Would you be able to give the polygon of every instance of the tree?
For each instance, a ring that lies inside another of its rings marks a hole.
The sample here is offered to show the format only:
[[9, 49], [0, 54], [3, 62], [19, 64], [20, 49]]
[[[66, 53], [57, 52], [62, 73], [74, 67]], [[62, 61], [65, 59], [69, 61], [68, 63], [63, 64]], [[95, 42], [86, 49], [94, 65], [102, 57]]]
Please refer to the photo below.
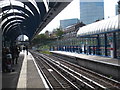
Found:
[[36, 35], [36, 37], [31, 41], [33, 42], [31, 42], [33, 46], [38, 46], [39, 48], [40, 44], [42, 47], [42, 45], [46, 45], [56, 40], [56, 38], [47, 37], [49, 36], [45, 34], [39, 34], [41, 35]]
[[32, 41], [33, 46], [34, 45], [41, 44], [45, 44], [46, 40], [47, 40], [47, 36], [44, 34], [39, 34], [41, 35], [37, 35]]
[[56, 30], [56, 36], [59, 38], [61, 38], [64, 33], [62, 29], [58, 28]]

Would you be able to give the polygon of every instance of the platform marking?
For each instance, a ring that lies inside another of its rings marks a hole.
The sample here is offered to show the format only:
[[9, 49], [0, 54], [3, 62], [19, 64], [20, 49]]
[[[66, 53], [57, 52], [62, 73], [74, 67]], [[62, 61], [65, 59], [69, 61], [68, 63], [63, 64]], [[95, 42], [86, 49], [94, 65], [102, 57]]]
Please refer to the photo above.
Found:
[[27, 60], [26, 51], [25, 51], [21, 53], [24, 53], [24, 60], [23, 61], [21, 70], [18, 82], [17, 87], [17, 89], [21, 88], [26, 89], [27, 83]]
[[41, 78], [46, 89], [49, 90], [49, 87], [43, 76], [38, 67], [36, 62], [35, 61], [34, 57], [31, 55], [32, 57], [32, 59], [34, 63], [39, 75]]

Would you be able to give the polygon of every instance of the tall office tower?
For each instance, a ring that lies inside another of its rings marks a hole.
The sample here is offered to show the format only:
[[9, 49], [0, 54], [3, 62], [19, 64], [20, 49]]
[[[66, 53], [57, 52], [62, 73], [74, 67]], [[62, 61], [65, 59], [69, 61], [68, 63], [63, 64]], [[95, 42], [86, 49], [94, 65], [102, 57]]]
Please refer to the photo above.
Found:
[[80, 21], [81, 21], [86, 24], [89, 24], [94, 22], [98, 20], [102, 20], [104, 17], [104, 4], [103, 0], [80, 0]]
[[120, 15], [120, 0], [118, 2], [118, 12]]
[[115, 5], [115, 12], [117, 16], [119, 14], [118, 9], [118, 5]]
[[64, 29], [69, 26], [75, 24], [79, 22], [79, 19], [77, 18], [71, 18], [73, 19], [68, 19], [60, 20], [60, 26], [63, 30]]

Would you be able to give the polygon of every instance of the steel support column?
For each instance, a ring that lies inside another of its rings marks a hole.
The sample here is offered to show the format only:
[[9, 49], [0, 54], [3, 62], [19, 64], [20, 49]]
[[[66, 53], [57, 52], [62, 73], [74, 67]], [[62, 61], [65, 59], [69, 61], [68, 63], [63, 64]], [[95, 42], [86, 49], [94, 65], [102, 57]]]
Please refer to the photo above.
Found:
[[117, 57], [116, 53], [117, 55], [116, 48], [116, 44], [117, 46], [116, 41], [116, 33], [114, 31], [113, 36], [113, 58], [116, 58]]
[[104, 36], [105, 42], [104, 41], [105, 45], [104, 43], [105, 47], [104, 45], [105, 49], [105, 56], [107, 56], [107, 36], [105, 32]]
[[97, 43], [96, 52], [97, 50], [96, 54], [99, 55], [100, 55], [100, 37], [101, 36], [97, 35]]

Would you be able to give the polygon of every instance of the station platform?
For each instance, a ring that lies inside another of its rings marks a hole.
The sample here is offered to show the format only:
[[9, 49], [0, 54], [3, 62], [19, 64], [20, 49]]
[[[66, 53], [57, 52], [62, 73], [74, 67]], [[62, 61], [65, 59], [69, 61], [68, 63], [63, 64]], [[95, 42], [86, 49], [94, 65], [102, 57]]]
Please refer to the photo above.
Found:
[[73, 57], [75, 57], [83, 59], [90, 60], [103, 63], [114, 65], [118, 65], [116, 66], [120, 65], [120, 59], [118, 59], [106, 57], [93, 55], [79, 54], [74, 52], [70, 52], [60, 51], [51, 51], [51, 53], [53, 53], [65, 55]]
[[61, 58], [68, 61], [76, 64], [83, 67], [96, 72], [100, 74], [102, 74], [110, 78], [117, 79], [115, 80], [120, 81], [120, 59], [108, 58], [109, 57], [98, 56], [92, 55], [80, 54], [73, 52], [57, 51], [49, 51], [51, 52], [53, 56], [55, 56], [59, 58]]
[[29, 51], [27, 56], [27, 54], [26, 51], [22, 51], [20, 54], [18, 61], [18, 64], [16, 64], [12, 67], [16, 70], [14, 72], [4, 73], [2, 73], [2, 88], [3, 90], [6, 89], [4, 90], [8, 89], [7, 90], [11, 89], [9, 90], [14, 89], [12, 90], [16, 89], [15, 90], [23, 88], [21, 89], [30, 89], [34, 90], [39, 89], [46, 90], [46, 88], [48, 88], [47, 84], [44, 79], [41, 73], [38, 68], [37, 63], [36, 63], [34, 58], [33, 57]]

